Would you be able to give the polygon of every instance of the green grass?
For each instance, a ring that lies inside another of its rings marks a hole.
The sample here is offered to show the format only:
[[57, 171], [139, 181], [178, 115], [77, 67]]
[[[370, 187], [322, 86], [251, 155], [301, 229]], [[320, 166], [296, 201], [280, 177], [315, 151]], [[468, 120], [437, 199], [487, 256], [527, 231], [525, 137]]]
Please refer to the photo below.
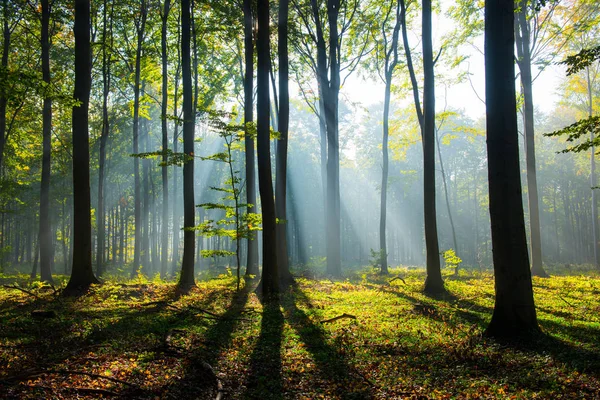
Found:
[[[495, 398], [596, 398], [600, 392], [600, 280], [597, 275], [557, 276], [547, 279], [533, 279], [539, 323], [545, 334], [537, 342], [510, 347], [481, 337], [493, 309], [493, 276], [466, 272], [445, 281], [452, 298], [435, 300], [422, 294], [423, 272], [397, 268], [392, 273], [403, 278], [390, 282], [370, 271], [357, 272], [344, 281], [297, 279], [297, 284], [276, 303], [263, 305], [250, 288], [236, 292], [234, 278], [224, 276], [200, 283], [190, 295], [178, 297], [171, 283], [141, 279], [127, 282], [110, 281], [95, 287], [86, 295], [78, 298], [64, 298], [47, 286], [26, 283], [26, 276], [0, 277], [3, 284], [21, 283], [32, 294], [0, 287], [0, 398], [98, 398], [120, 394], [126, 398], [213, 399], [217, 396], [217, 379], [222, 384], [225, 398], [288, 399]], [[54, 311], [55, 317], [37, 318], [30, 313], [35, 310]], [[325, 323], [320, 322], [346, 313], [356, 317]], [[84, 371], [95, 376], [71, 373]]]

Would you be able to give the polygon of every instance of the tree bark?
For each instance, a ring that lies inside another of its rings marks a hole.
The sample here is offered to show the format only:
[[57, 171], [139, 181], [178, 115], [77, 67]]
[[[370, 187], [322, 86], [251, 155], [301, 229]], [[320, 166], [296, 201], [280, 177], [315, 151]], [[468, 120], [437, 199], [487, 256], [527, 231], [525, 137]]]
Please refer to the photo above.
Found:
[[[339, 162], [339, 117], [338, 112], [340, 83], [340, 69], [338, 47], [339, 38], [338, 25], [338, 18], [340, 7], [340, 0], [327, 0], [327, 10], [329, 30], [329, 84], [324, 96], [325, 114], [325, 119], [327, 130], [327, 210], [327, 234], [326, 238], [327, 248], [327, 273], [335, 277], [341, 277], [341, 247], [340, 226], [341, 222], [340, 209]], [[322, 82], [327, 82], [326, 75]]]
[[[9, 19], [8, 0], [3, 0], [3, 47], [0, 73], [3, 80], [8, 80], [8, 69], [9, 53], [11, 41], [11, 32], [9, 24]], [[6, 110], [8, 102], [8, 93], [6, 92], [6, 88], [0, 89], [0, 172], [2, 171], [5, 145], [7, 140], [6, 125]]]
[[[140, 91], [141, 69], [141, 62], [142, 50], [147, 13], [146, 6], [146, 0], [141, 0], [140, 7], [140, 16], [136, 23], [137, 35], [137, 42], [135, 63], [134, 92], [133, 127], [133, 154], [139, 154], [139, 113]], [[142, 244], [142, 221], [140, 183], [140, 162], [138, 157], [134, 157], [134, 255], [132, 268], [130, 276], [135, 278], [140, 264], [140, 256]]]
[[166, 278], [167, 273], [168, 253], [168, 210], [169, 206], [167, 153], [168, 147], [168, 131], [167, 122], [168, 94], [168, 58], [167, 47], [168, 19], [171, 7], [170, 0], [165, 0], [164, 3], [162, 15], [161, 40], [162, 70], [162, 93], [161, 116], [162, 144], [162, 149], [163, 153], [162, 160], [163, 164], [162, 169], [162, 221], [161, 262], [161, 277]]
[[[112, 26], [113, 6], [111, 4], [111, 15], [108, 17], [108, 1], [104, 0], [103, 9], [103, 27], [102, 62], [103, 92], [102, 115], [102, 131], [100, 139], [99, 158], [98, 187], [98, 207], [97, 230], [98, 228], [96, 263], [97, 275], [100, 276], [104, 273], [106, 261], [104, 257], [105, 241], [105, 228], [104, 224], [105, 218], [104, 190], [105, 180], [105, 170], [106, 148], [110, 127], [108, 112], [108, 100], [110, 89], [110, 83], [111, 77], [109, 48], [112, 48]], [[111, 37], [110, 44], [106, 42], [109, 30]], [[108, 27], [110, 17], [110, 30]]]
[[183, 291], [188, 291], [195, 286], [194, 268], [195, 232], [191, 229], [195, 226], [194, 181], [194, 149], [195, 115], [193, 108], [193, 92], [190, 49], [191, 41], [191, 29], [190, 0], [182, 0], [181, 5], [182, 21], [181, 19], [182, 35], [181, 45], [182, 61], [183, 89], [183, 131], [184, 153], [188, 158], [183, 167], [184, 226], [184, 245], [181, 271], [178, 288]]
[[[254, 105], [253, 98], [254, 81], [253, 77], [254, 73], [254, 55], [253, 32], [252, 0], [244, 0], [243, 6], [244, 18], [244, 41], [245, 51], [244, 56], [245, 64], [244, 87], [244, 113], [245, 135], [245, 169], [246, 177], [247, 209], [248, 214], [257, 212], [255, 154], [255, 142], [248, 125], [253, 122], [253, 109]], [[254, 275], [258, 276], [258, 240], [254, 237], [249, 237], [247, 241], [248, 248], [247, 253], [246, 276]]]
[[276, 193], [275, 198], [276, 216], [279, 221], [276, 228], [277, 242], [277, 260], [280, 282], [283, 287], [288, 286], [293, 279], [289, 269], [287, 238], [287, 207], [286, 202], [287, 190], [287, 172], [289, 113], [290, 108], [289, 97], [289, 71], [288, 48], [288, 28], [289, 0], [280, 0], [279, 7], [278, 44], [279, 68], [279, 98], [278, 129], [280, 136], [277, 143], [276, 164]]
[[73, 261], [70, 279], [65, 290], [66, 295], [84, 290], [97, 281], [93, 273], [91, 255], [92, 246], [91, 229], [91, 210], [90, 193], [88, 116], [91, 85], [91, 56], [90, 33], [90, 0], [75, 0], [75, 19], [74, 26], [75, 48], [75, 82], [74, 97], [80, 104], [73, 106], [72, 112], [73, 156], [73, 201], [74, 205], [73, 224]]
[[279, 278], [277, 260], [277, 245], [275, 207], [273, 193], [273, 186], [271, 170], [270, 145], [270, 125], [269, 121], [270, 105], [269, 83], [270, 59], [269, 22], [269, 0], [258, 0], [257, 7], [258, 30], [257, 47], [257, 149], [259, 187], [262, 209], [263, 235], [263, 269], [261, 281], [262, 294], [265, 299], [276, 295], [279, 291]]
[[52, 267], [52, 236], [50, 216], [50, 201], [49, 197], [51, 168], [51, 140], [52, 118], [52, 101], [50, 92], [50, 59], [49, 55], [50, 45], [49, 31], [50, 13], [50, 5], [49, 0], [42, 0], [41, 30], [42, 66], [42, 74], [45, 85], [45, 90], [43, 104], [43, 147], [41, 180], [40, 201], [40, 214], [39, 231], [40, 253], [40, 270], [41, 280], [47, 282], [53, 283], [51, 265]]
[[514, 3], [501, 0], [485, 0], [485, 32], [486, 112], [489, 194], [496, 298], [491, 322], [484, 333], [488, 336], [509, 340], [539, 332], [536, 317], [528, 255], [523, 210], [520, 173], [514, 78]]
[[423, 99], [423, 119], [422, 132], [424, 172], [424, 215], [427, 277], [425, 283], [424, 291], [428, 293], [445, 293], [444, 285], [441, 274], [440, 255], [437, 228], [437, 221], [435, 175], [435, 98], [434, 63], [432, 47], [432, 19], [431, 0], [423, 0], [422, 25], [423, 55], [424, 80]]

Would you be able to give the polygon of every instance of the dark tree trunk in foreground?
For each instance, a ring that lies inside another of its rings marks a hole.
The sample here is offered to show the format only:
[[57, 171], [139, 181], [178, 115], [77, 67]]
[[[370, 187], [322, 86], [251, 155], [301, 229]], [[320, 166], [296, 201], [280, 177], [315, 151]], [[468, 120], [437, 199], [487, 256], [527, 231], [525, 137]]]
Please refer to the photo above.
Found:
[[[245, 52], [244, 56], [245, 64], [244, 87], [244, 113], [245, 135], [245, 171], [246, 175], [247, 213], [257, 213], [255, 154], [255, 142], [247, 127], [248, 124], [253, 122], [253, 93], [254, 55], [253, 32], [252, 0], [244, 0], [243, 6], [244, 18], [244, 40]], [[258, 240], [254, 237], [248, 239], [246, 276], [253, 275], [258, 275]]]
[[329, 30], [329, 82], [327, 78], [327, 72], [321, 81], [330, 83], [324, 95], [325, 119], [327, 130], [327, 198], [326, 211], [327, 234], [326, 238], [327, 248], [327, 273], [335, 277], [341, 277], [341, 231], [339, 171], [339, 111], [340, 69], [338, 47], [339, 40], [338, 23], [338, 18], [340, 10], [340, 0], [327, 0], [327, 10]]
[[528, 202], [529, 207], [531, 273], [536, 276], [549, 277], [542, 266], [542, 250], [540, 224], [539, 202], [536, 166], [534, 131], [534, 106], [533, 101], [530, 44], [530, 32], [527, 17], [528, 4], [527, 0], [521, 0], [515, 28], [519, 71], [524, 102], [523, 107], [525, 146], [525, 154], [527, 173]]
[[275, 210], [271, 169], [270, 146], [270, 126], [269, 122], [270, 104], [269, 84], [270, 58], [269, 21], [269, 0], [258, 0], [257, 14], [258, 22], [257, 55], [257, 146], [259, 189], [262, 207], [263, 239], [263, 267], [261, 283], [263, 297], [267, 298], [279, 293], [279, 279], [277, 261], [277, 247]]
[[[43, 148], [41, 181], [40, 202], [40, 215], [39, 230], [40, 252], [40, 273], [42, 281], [52, 282], [52, 272], [51, 270], [53, 253], [52, 246], [52, 238], [50, 216], [50, 202], [49, 198], [51, 167], [51, 139], [52, 117], [52, 101], [50, 93], [45, 93], [43, 104]], [[49, 89], [51, 76], [50, 75], [50, 59], [49, 54], [50, 44], [49, 35], [50, 7], [49, 0], [42, 0], [41, 33], [42, 60], [42, 71], [43, 79]]]
[[424, 209], [427, 277], [424, 290], [428, 293], [441, 293], [445, 292], [444, 286], [441, 274], [440, 257], [437, 228], [437, 218], [435, 188], [435, 100], [434, 65], [432, 46], [431, 0], [424, 0], [422, 16], [423, 20], [422, 25], [424, 82], [423, 97], [423, 117], [422, 134], [424, 166]]
[[163, 199], [162, 210], [162, 221], [161, 262], [161, 275], [164, 279], [167, 274], [168, 250], [168, 209], [169, 205], [168, 196], [168, 177], [167, 156], [166, 152], [168, 148], [167, 110], [168, 106], [168, 64], [167, 41], [167, 23], [171, 5], [169, 0], [165, 0], [162, 16], [161, 41], [162, 65], [162, 93], [161, 116], [162, 144], [163, 155], [162, 160], [164, 164], [162, 167], [162, 195]]
[[486, 115], [489, 193], [496, 299], [492, 319], [486, 331], [487, 336], [505, 339], [512, 339], [534, 333], [538, 331], [527, 248], [521, 190], [514, 76], [514, 3], [501, 0], [485, 0], [485, 49], [486, 91]]
[[80, 103], [72, 108], [73, 172], [73, 201], [74, 205], [73, 224], [73, 259], [71, 276], [64, 293], [71, 293], [86, 289], [92, 284], [98, 282], [93, 273], [91, 255], [92, 247], [89, 160], [89, 143], [88, 120], [89, 101], [91, 86], [91, 57], [90, 34], [90, 0], [75, 0], [75, 17], [74, 26], [75, 48], [75, 72], [74, 97]]
[[[140, 93], [141, 65], [142, 47], [144, 39], [144, 35], [146, 19], [147, 14], [145, 0], [142, 0], [140, 6], [140, 15], [138, 20], [136, 20], [137, 40], [136, 55], [135, 62], [133, 123], [133, 154], [139, 154], [139, 111]], [[134, 157], [134, 255], [131, 273], [132, 278], [136, 276], [140, 263], [140, 257], [142, 242], [142, 226], [140, 180], [140, 162], [138, 157]]]
[[191, 230], [195, 225], [194, 182], [194, 163], [193, 159], [194, 151], [195, 113], [193, 109], [193, 94], [190, 47], [191, 43], [191, 27], [190, 0], [182, 0], [181, 5], [182, 21], [181, 19], [182, 35], [181, 47], [182, 57], [183, 99], [183, 140], [184, 152], [189, 158], [185, 163], [183, 167], [184, 225], [184, 246], [181, 272], [178, 286], [180, 290], [187, 291], [195, 285], [194, 269], [195, 247], [195, 231]]
[[287, 241], [287, 237], [286, 233], [288, 228], [286, 212], [287, 161], [288, 143], [289, 111], [289, 81], [288, 40], [288, 22], [289, 0], [280, 0], [279, 7], [278, 42], [279, 62], [279, 101], [278, 128], [280, 135], [277, 145], [276, 164], [276, 194], [275, 198], [276, 202], [276, 216], [279, 221], [276, 228], [277, 236], [277, 262], [280, 281], [283, 286], [287, 286], [291, 282], [292, 278], [289, 268]]

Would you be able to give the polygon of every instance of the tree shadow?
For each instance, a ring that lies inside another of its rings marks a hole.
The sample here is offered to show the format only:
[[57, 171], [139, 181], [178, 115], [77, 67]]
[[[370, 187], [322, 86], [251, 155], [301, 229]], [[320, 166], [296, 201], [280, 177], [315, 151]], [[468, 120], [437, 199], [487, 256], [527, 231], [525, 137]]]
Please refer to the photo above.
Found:
[[[307, 295], [300, 289], [298, 285], [294, 285], [282, 299], [282, 305], [292, 329], [296, 331], [321, 373], [321, 377], [325, 379], [328, 387], [339, 397], [345, 399], [363, 399], [372, 398], [373, 384], [361, 373], [355, 368], [350, 365], [345, 353], [348, 349], [328, 343], [327, 333], [321, 324], [314, 322], [304, 310], [300, 308], [299, 304], [309, 309], [315, 309]], [[314, 386], [319, 382], [312, 382]]]
[[280, 308], [280, 300], [275, 298], [263, 303], [263, 309], [260, 334], [251, 356], [250, 365], [250, 370], [246, 385], [247, 389], [243, 398], [262, 399], [283, 399], [283, 393], [281, 349], [283, 332], [284, 318]]

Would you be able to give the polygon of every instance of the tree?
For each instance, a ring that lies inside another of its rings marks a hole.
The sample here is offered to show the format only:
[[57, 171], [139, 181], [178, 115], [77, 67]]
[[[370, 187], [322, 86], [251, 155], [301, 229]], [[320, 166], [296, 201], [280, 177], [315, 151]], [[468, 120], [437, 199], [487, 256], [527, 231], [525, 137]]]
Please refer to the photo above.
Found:
[[52, 235], [50, 217], [50, 201], [49, 197], [50, 185], [51, 161], [51, 141], [52, 119], [52, 99], [50, 93], [51, 76], [50, 73], [50, 33], [49, 29], [50, 23], [51, 6], [49, 0], [42, 0], [41, 4], [42, 8], [41, 25], [42, 69], [43, 80], [45, 84], [45, 94], [43, 102], [43, 144], [42, 171], [40, 195], [40, 216], [39, 231], [40, 253], [40, 272], [42, 281], [52, 282], [52, 273], [51, 269], [53, 256], [52, 241]]
[[[382, 177], [380, 207], [380, 224], [379, 228], [380, 250], [380, 270], [382, 274], [388, 274], [388, 260], [386, 236], [387, 200], [389, 169], [389, 156], [388, 152], [389, 132], [389, 118], [392, 82], [394, 71], [399, 61], [398, 53], [399, 33], [402, 22], [400, 0], [395, 1], [391, 0], [388, 8], [381, 26], [381, 31], [383, 42], [383, 46], [381, 50], [383, 54], [383, 71], [378, 71], [385, 85], [383, 119], [382, 158]], [[394, 10], [395, 21], [390, 42], [387, 24], [392, 14]]]
[[71, 276], [64, 293], [68, 294], [87, 289], [90, 285], [97, 282], [92, 269], [91, 253], [92, 247], [89, 160], [89, 142], [88, 121], [89, 101], [91, 86], [91, 56], [90, 33], [90, 0], [76, 0], [74, 9], [75, 15], [74, 26], [75, 48], [75, 78], [74, 99], [79, 103], [72, 107], [73, 175], [73, 202], [74, 206], [73, 233], [73, 260]]
[[270, 110], [269, 73], [271, 65], [270, 54], [269, 25], [269, 0], [258, 0], [257, 9], [258, 34], [257, 39], [257, 149], [259, 187], [262, 209], [263, 233], [263, 270], [260, 284], [264, 298], [272, 297], [279, 292], [279, 278], [277, 260], [277, 246], [276, 221], [271, 170], [270, 145], [270, 127], [269, 118]]
[[485, 56], [486, 114], [489, 196], [496, 298], [492, 319], [485, 332], [488, 336], [505, 339], [511, 339], [539, 332], [535, 309], [525, 230], [520, 177], [518, 139], [514, 77], [514, 3], [501, 0], [485, 0]]
[[193, 93], [191, 63], [191, 31], [190, 0], [181, 0], [181, 27], [182, 31], [181, 42], [183, 93], [183, 136], [184, 154], [189, 157], [183, 167], [184, 225], [184, 245], [181, 272], [178, 284], [178, 288], [183, 291], [188, 291], [195, 286], [194, 270], [195, 236], [194, 171], [194, 160], [195, 109], [193, 111]]
[[167, 273], [168, 251], [168, 209], [169, 205], [168, 196], [168, 166], [166, 166], [168, 145], [167, 111], [168, 107], [168, 68], [167, 37], [168, 19], [171, 7], [170, 0], [165, 0], [161, 16], [162, 20], [161, 35], [162, 78], [162, 92], [161, 115], [162, 145], [163, 156], [162, 177], [162, 193], [163, 197], [162, 212], [162, 235], [161, 258], [161, 276], [165, 277]]
[[[245, 65], [244, 82], [244, 114], [245, 136], [245, 161], [246, 183], [247, 213], [251, 214], [256, 212], [256, 178], [254, 138], [250, 131], [249, 124], [253, 124], [254, 92], [253, 88], [254, 66], [254, 52], [253, 29], [252, 0], [243, 0], [244, 26], [244, 61]], [[254, 275], [258, 275], [258, 241], [252, 237], [248, 237], [247, 242], [248, 248], [247, 253], [246, 276]]]
[[104, 195], [106, 148], [110, 130], [110, 124], [108, 110], [108, 100], [111, 88], [111, 54], [113, 43], [112, 27], [114, 4], [110, 7], [110, 15], [108, 15], [108, 1], [104, 0], [103, 5], [102, 50], [102, 131], [100, 141], [98, 168], [98, 212], [97, 225], [98, 227], [96, 261], [97, 275], [101, 277], [105, 268], [104, 252], [105, 254], [105, 202]]
[[276, 180], [275, 201], [276, 215], [278, 222], [276, 230], [277, 240], [277, 261], [280, 280], [284, 287], [291, 282], [292, 278], [289, 268], [287, 241], [286, 191], [287, 183], [288, 132], [289, 126], [289, 112], [290, 108], [289, 93], [288, 25], [289, 0], [281, 0], [279, 6], [278, 43], [279, 69], [279, 102], [278, 125], [279, 137], [277, 143], [276, 166]]
[[[139, 130], [140, 92], [141, 70], [141, 62], [145, 32], [145, 28], [147, 16], [147, 7], [146, 0], [140, 0], [140, 11], [138, 17], [134, 19], [136, 29], [137, 41], [134, 72], [134, 93], [133, 116], [133, 154], [139, 154]], [[140, 185], [140, 176], [139, 157], [134, 157], [134, 217], [135, 223], [134, 230], [134, 258], [131, 273], [131, 277], [135, 277], [138, 271], [140, 264], [140, 257], [142, 241], [142, 217]]]

